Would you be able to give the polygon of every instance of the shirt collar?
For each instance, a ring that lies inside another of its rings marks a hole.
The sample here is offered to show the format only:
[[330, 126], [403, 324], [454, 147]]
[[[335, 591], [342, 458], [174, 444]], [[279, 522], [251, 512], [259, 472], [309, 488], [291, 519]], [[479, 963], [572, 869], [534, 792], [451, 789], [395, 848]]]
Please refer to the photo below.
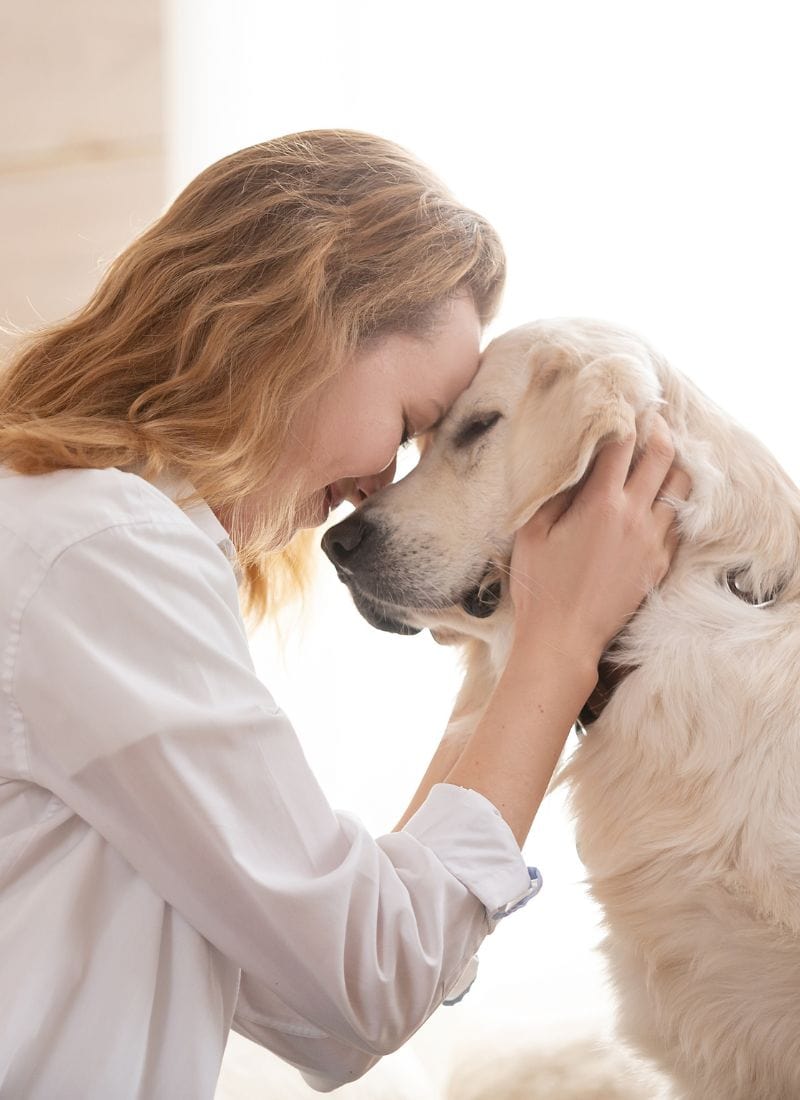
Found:
[[[238, 583], [242, 581], [242, 574], [238, 564], [236, 551], [228, 533], [207, 503], [201, 499], [196, 503], [182, 509], [189, 520], [220, 549], [232, 566]], [[175, 503], [193, 496], [197, 493], [190, 481], [164, 474], [150, 481], [152, 485]]]

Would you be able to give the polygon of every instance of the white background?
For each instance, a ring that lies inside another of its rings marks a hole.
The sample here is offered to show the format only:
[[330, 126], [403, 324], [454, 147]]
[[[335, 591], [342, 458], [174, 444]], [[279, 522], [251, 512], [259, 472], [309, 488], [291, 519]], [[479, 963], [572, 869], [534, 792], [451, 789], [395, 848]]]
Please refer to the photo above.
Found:
[[[169, 184], [172, 195], [204, 165], [237, 147], [295, 130], [331, 126], [367, 129], [403, 143], [431, 165], [461, 199], [490, 217], [502, 235], [510, 258], [508, 291], [493, 333], [540, 316], [593, 315], [636, 329], [770, 446], [795, 479], [800, 473], [797, 413], [800, 168], [797, 153], [800, 71], [793, 3], [635, 0], [466, 3], [407, 0], [401, 5], [353, 0], [282, 5], [251, 0], [171, 0], [169, 8]], [[282, 645], [264, 631], [253, 643], [260, 673], [294, 721], [309, 757], [333, 803], [357, 811], [375, 833], [390, 828], [410, 796], [446, 721], [458, 679], [452, 656], [425, 637], [406, 639], [379, 634], [361, 621], [325, 565], [305, 621], [285, 623]], [[449, 1041], [458, 1058], [466, 1044], [518, 1030], [539, 1042], [607, 1025], [611, 1008], [596, 955], [597, 916], [580, 887], [581, 870], [561, 806], [551, 799], [536, 821], [526, 853], [545, 873], [544, 893], [484, 944], [479, 982], [448, 1022], [433, 1019], [416, 1043], [430, 1067]]]

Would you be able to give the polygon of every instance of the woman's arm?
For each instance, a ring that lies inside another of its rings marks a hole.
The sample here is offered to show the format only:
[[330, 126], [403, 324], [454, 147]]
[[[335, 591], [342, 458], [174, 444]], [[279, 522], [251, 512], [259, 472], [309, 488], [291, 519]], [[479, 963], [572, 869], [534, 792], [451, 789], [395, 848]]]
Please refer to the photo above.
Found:
[[663, 493], [685, 499], [690, 489], [688, 475], [672, 466], [674, 451], [666, 424], [659, 416], [636, 470], [629, 471], [635, 440], [608, 444], [599, 455], [589, 479], [568, 507], [557, 499], [542, 507], [517, 535], [511, 565], [510, 590], [515, 609], [516, 631], [508, 663], [480, 719], [467, 740], [444, 737], [401, 824], [413, 813], [435, 783], [445, 782], [473, 789], [494, 803], [522, 845], [550, 781], [572, 724], [596, 682], [597, 664], [606, 646], [637, 608], [649, 590], [664, 577], [677, 544], [673, 509], [655, 498]]
[[446, 777], [456, 764], [464, 749], [465, 741], [463, 736], [452, 733], [452, 720], [451, 720], [408, 807], [395, 827], [395, 831], [402, 829], [425, 800], [433, 785], [446, 781]]
[[[520, 895], [528, 877], [508, 829], [485, 798], [442, 784], [407, 829], [375, 840], [356, 817], [332, 809], [310, 770], [294, 730], [255, 674], [246, 643], [233, 572], [217, 546], [168, 503], [146, 496], [125, 507], [103, 498], [69, 546], [40, 539], [47, 552], [12, 553], [10, 562], [26, 561], [25, 571], [10, 581], [24, 600], [9, 685], [20, 736], [14, 739], [15, 779], [37, 784], [60, 799], [76, 830], [94, 830], [88, 851], [107, 844], [131, 875], [118, 903], [153, 907], [155, 920], [175, 923], [160, 899], [179, 913], [185, 951], [199, 949], [214, 973], [239, 968], [245, 976], [236, 1024], [316, 1075], [326, 1068], [330, 1088], [356, 1075], [415, 1031], [455, 985], [488, 929], [488, 916]], [[188, 947], [203, 936], [205, 947]]]

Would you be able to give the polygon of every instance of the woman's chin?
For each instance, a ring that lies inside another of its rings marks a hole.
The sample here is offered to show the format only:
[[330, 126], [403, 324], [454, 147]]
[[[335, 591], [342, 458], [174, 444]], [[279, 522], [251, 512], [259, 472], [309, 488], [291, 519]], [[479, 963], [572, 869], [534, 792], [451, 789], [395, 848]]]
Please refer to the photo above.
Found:
[[317, 528], [327, 521], [331, 508], [331, 496], [330, 487], [316, 492], [304, 501], [295, 514], [293, 521], [295, 529], [292, 534], [301, 529]]
[[[268, 553], [278, 553], [284, 550], [301, 530], [316, 529], [326, 522], [330, 511], [331, 498], [329, 489], [325, 488], [314, 493], [300, 502], [292, 514], [285, 517], [284, 522], [269, 531], [268, 545], [264, 546]], [[240, 518], [240, 537], [244, 543], [248, 537], [246, 514]], [[254, 529], [257, 525], [250, 523], [249, 528]]]

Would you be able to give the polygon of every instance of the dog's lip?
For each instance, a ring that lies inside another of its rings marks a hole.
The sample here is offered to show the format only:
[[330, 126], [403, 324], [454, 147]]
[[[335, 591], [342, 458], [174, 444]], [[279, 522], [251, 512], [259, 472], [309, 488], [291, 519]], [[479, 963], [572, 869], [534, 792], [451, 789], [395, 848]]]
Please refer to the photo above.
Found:
[[499, 605], [502, 594], [502, 581], [498, 578], [490, 584], [484, 585], [483, 581], [465, 593], [460, 602], [461, 608], [470, 616], [476, 618], [487, 618], [492, 615]]
[[473, 586], [465, 592], [452, 598], [446, 602], [441, 599], [435, 600], [415, 602], [386, 599], [379, 598], [372, 590], [360, 586], [357, 573], [339, 564], [335, 564], [338, 577], [350, 589], [352, 593], [367, 601], [376, 608], [388, 612], [438, 612], [449, 611], [460, 606], [469, 593], [476, 590], [480, 586]]
[[398, 618], [393, 618], [389, 615], [385, 613], [384, 609], [378, 605], [372, 605], [372, 609], [375, 613], [368, 621], [376, 628], [384, 631], [401, 635], [414, 635], [420, 633], [422, 628], [413, 626]]
[[356, 585], [351, 585], [340, 573], [340, 580], [347, 584], [354, 603], [359, 612], [370, 624], [378, 629], [398, 634], [413, 635], [419, 633], [423, 628], [418, 626], [414, 626], [404, 621], [400, 614], [406, 609], [399, 605], [387, 604], [360, 590]]
[[357, 575], [344, 567], [336, 566], [339, 579], [349, 587], [353, 595], [367, 602], [377, 611], [386, 615], [408, 613], [445, 612], [459, 609], [474, 618], [488, 618], [497, 608], [502, 597], [502, 580], [498, 578], [490, 584], [485, 584], [487, 576], [495, 570], [494, 566], [487, 564], [478, 583], [472, 585], [447, 602], [402, 602], [382, 599], [369, 590], [359, 586]]
[[389, 612], [416, 611], [438, 611], [453, 605], [430, 604], [412, 604], [408, 602], [402, 602], [382, 599], [369, 590], [360, 585], [356, 574], [345, 566], [335, 565], [340, 580], [348, 586], [352, 592], [370, 603], [377, 609]]

